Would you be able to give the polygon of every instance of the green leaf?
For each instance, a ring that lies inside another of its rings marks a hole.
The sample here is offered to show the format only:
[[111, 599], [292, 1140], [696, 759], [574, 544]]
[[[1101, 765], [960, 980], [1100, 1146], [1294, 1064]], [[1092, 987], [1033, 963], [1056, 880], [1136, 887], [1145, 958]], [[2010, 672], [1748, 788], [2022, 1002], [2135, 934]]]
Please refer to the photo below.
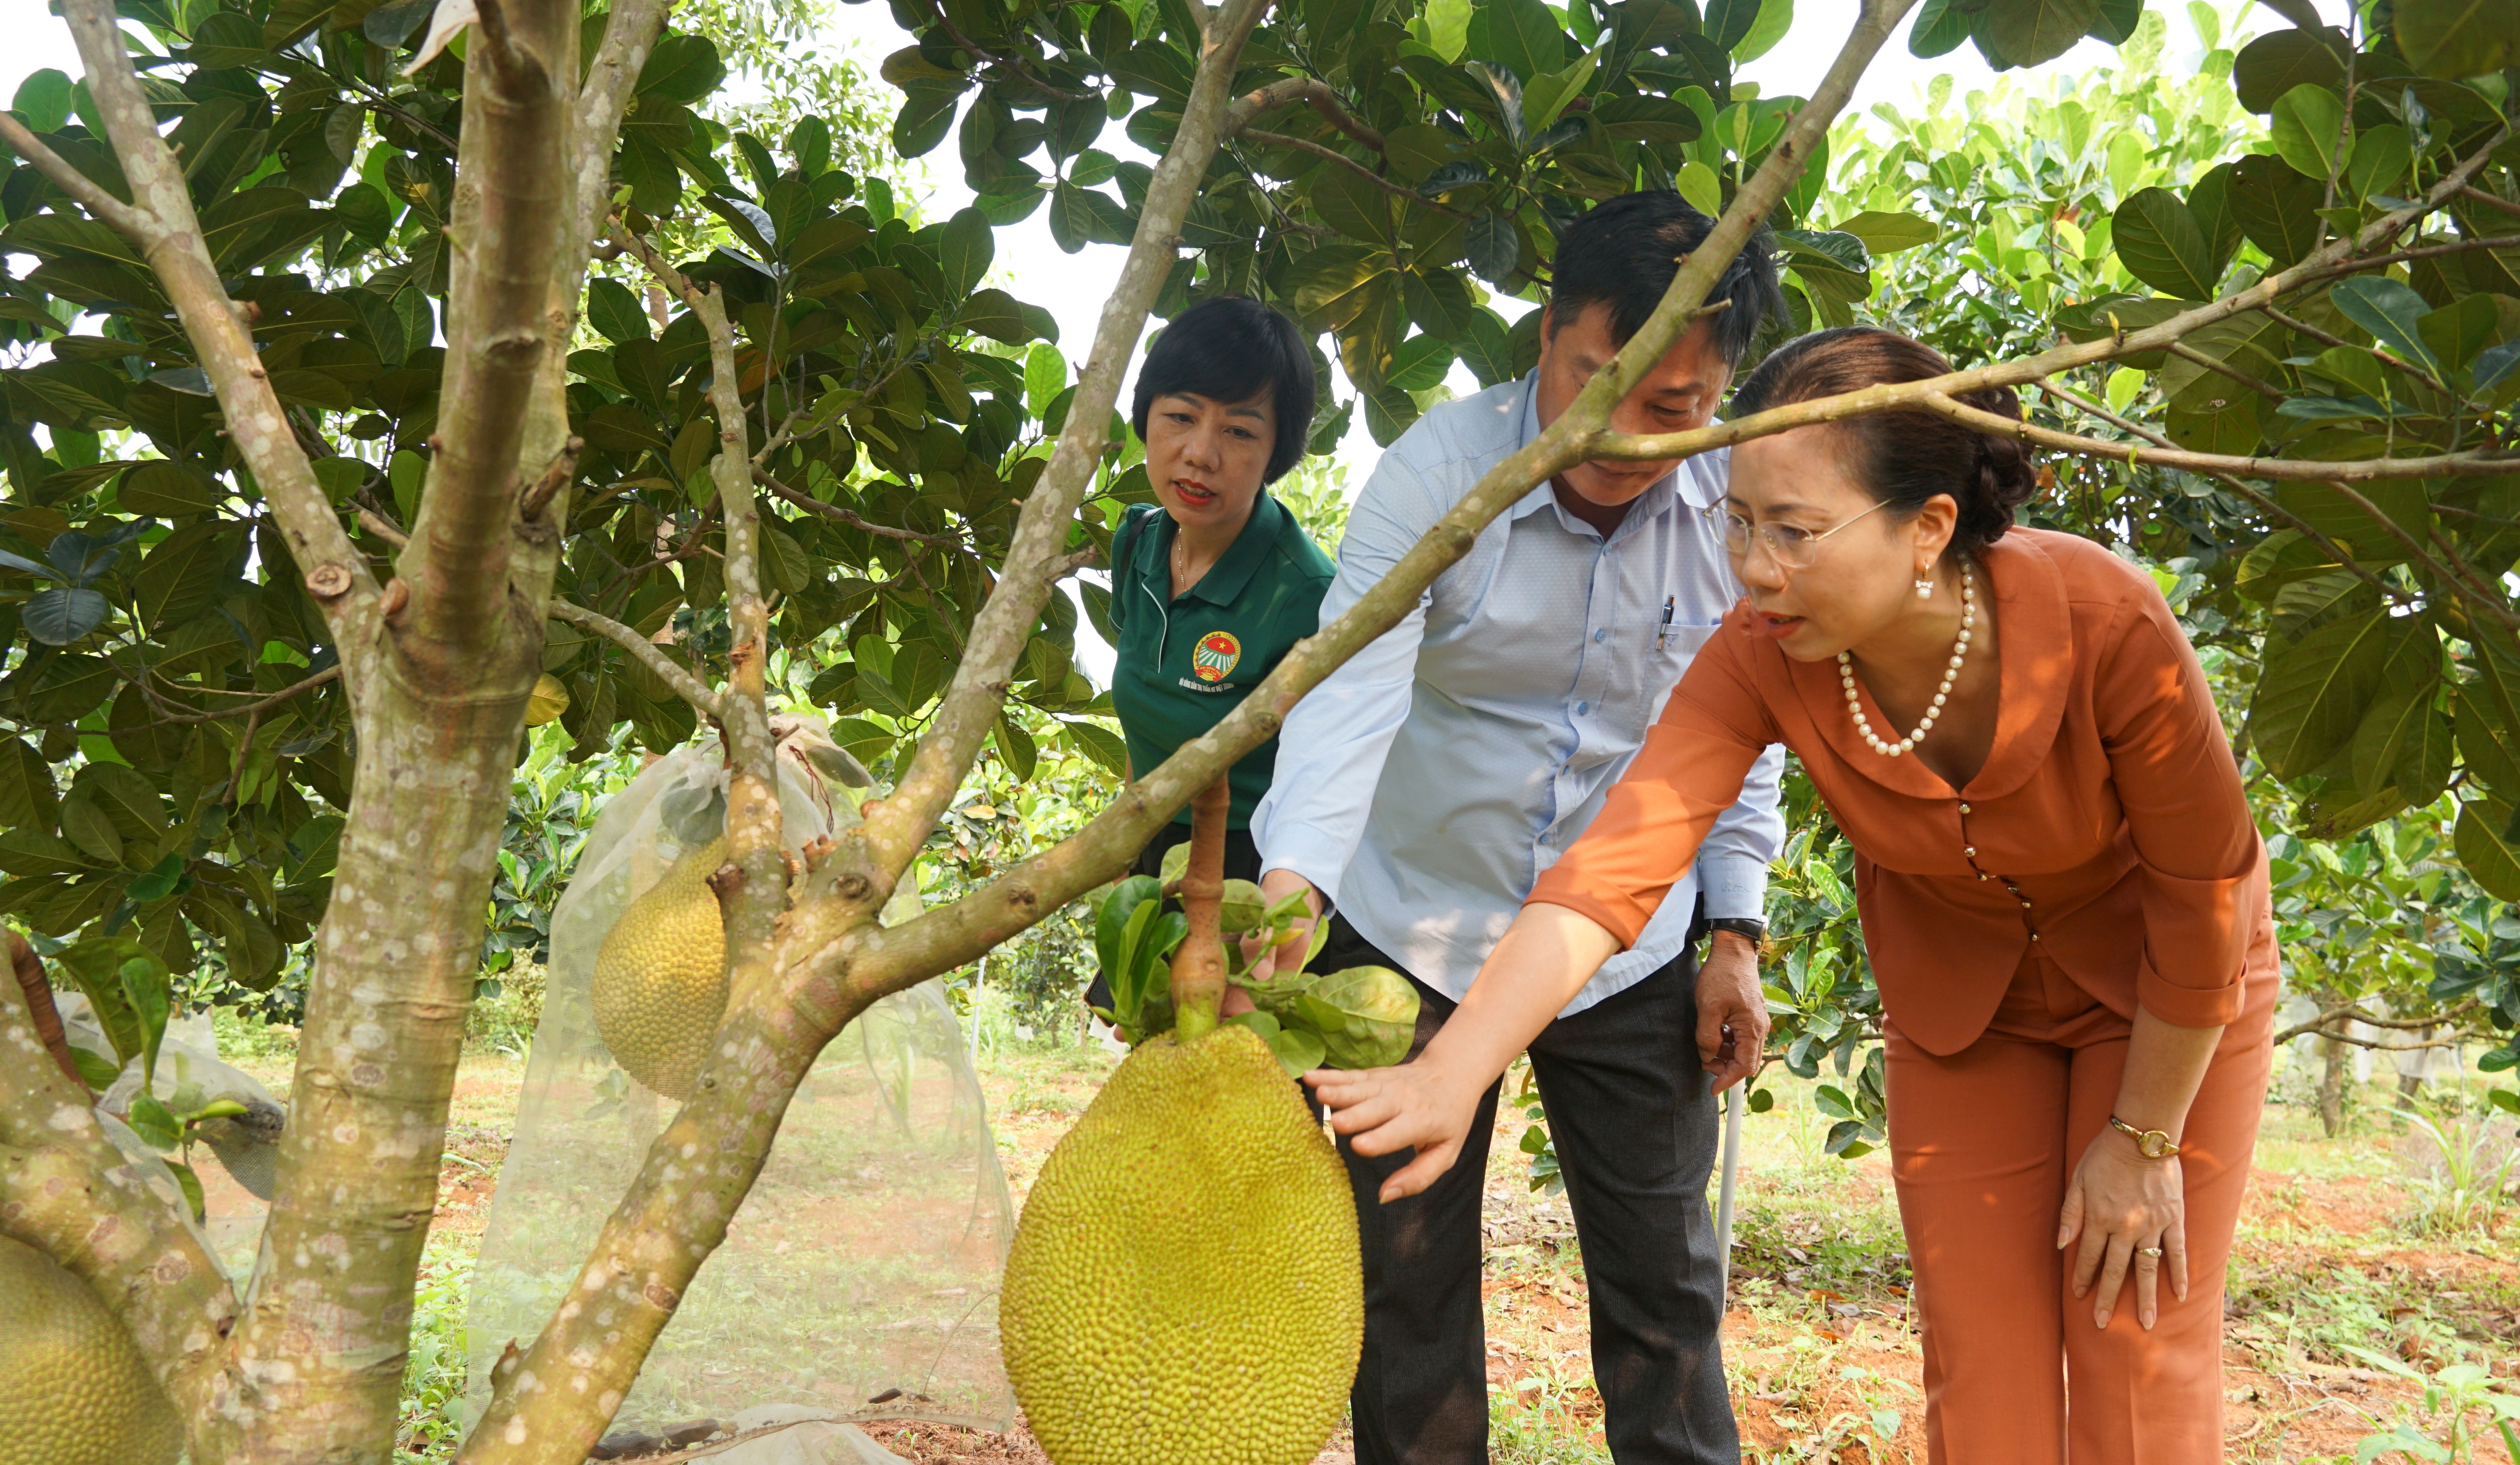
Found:
[[2187, 204], [2166, 190], [2157, 187], [2140, 190], [2121, 202], [2112, 217], [2112, 238], [2119, 259], [2136, 278], [2171, 295], [2197, 301], [2212, 300], [2220, 274], [2219, 264]]
[[2428, 76], [2455, 79], [2494, 72], [2520, 61], [2520, 11], [2506, 0], [2396, 0], [2394, 31], [2400, 50], [2417, 70]]
[[2000, 0], [1981, 9], [1972, 31], [1982, 51], [1997, 67], [2037, 66], [2066, 53], [2102, 19], [2100, 0]]
[[2272, 110], [2270, 133], [2278, 155], [2299, 172], [2312, 179], [2323, 181], [2334, 175], [2346, 142], [2344, 106], [2335, 94], [2320, 85], [2305, 83], [2293, 87], [2278, 98]]
[[1940, 233], [1935, 225], [1913, 213], [1867, 210], [1831, 227], [1834, 231], [1855, 236], [1873, 259], [1934, 243]]
[[599, 277], [590, 282], [585, 314], [588, 323], [596, 332], [616, 344], [649, 339], [652, 333], [649, 315], [629, 288], [615, 280]]
[[1129, 766], [1126, 744], [1120, 736], [1100, 724], [1082, 720], [1061, 719], [1060, 724], [1070, 746], [1116, 776], [1127, 777]]
[[58, 131], [69, 118], [72, 108], [73, 82], [60, 69], [45, 67], [28, 72], [15, 93], [11, 108], [23, 118], [30, 131], [40, 134]]
[[959, 211], [941, 227], [939, 243], [939, 263], [949, 294], [958, 297], [969, 293], [986, 274], [994, 255], [994, 237], [988, 220], [976, 208], [967, 207]]
[[1911, 27], [1909, 41], [1911, 54], [1920, 58], [1930, 59], [1946, 55], [1969, 39], [1975, 19], [1974, 8], [1962, 0], [1925, 0]]
[[2380, 343], [2405, 358], [2439, 373], [2440, 367], [2421, 332], [2420, 323], [2431, 307], [2417, 292], [2406, 285], [2383, 278], [2357, 275], [2332, 287], [2329, 297], [2340, 313], [2374, 336]]
[[21, 606], [20, 621], [31, 639], [49, 645], [66, 645], [85, 638], [106, 620], [112, 608], [105, 596], [94, 590], [75, 587], [53, 587], [35, 593]]
[[2251, 154], [2235, 161], [2226, 204], [2249, 241], [2267, 253], [2276, 267], [2288, 267], [2317, 247], [2325, 227], [2318, 212], [2323, 201], [2323, 186], [2271, 155]]
[[155, 1148], [165, 1151], [177, 1150], [182, 1144], [182, 1129], [163, 1103], [146, 1091], [132, 1096], [124, 1119], [136, 1134]]
[[2452, 848], [2469, 875], [2479, 887], [2499, 901], [2520, 902], [2520, 851], [2504, 838], [2503, 830], [2509, 821], [2506, 814], [2486, 802], [2461, 803], [2452, 840]]
[[1741, 38], [1730, 48], [1734, 63], [1746, 65], [1765, 55], [1783, 39], [1792, 25], [1794, 15], [1792, 0], [1760, 0], [1755, 20]]
[[2232, 83], [2244, 108], [2253, 112], [2268, 113], [2281, 97], [2295, 86], [2310, 84], [2324, 88], [2341, 82], [2351, 46], [2341, 29], [2322, 27], [2275, 30], [2260, 37], [2240, 50], [2233, 62]]
[[2280, 778], [2293, 779], [2313, 773], [2349, 741], [2381, 682], [2391, 643], [2401, 632], [2394, 618], [2378, 613], [2323, 626], [2293, 645], [2271, 651], [2248, 714], [2248, 734], [2262, 761]]
[[163, 961], [151, 952], [124, 959], [117, 968], [119, 985], [139, 1024], [143, 1043], [143, 1088], [154, 1083], [154, 1074], [170, 1011], [170, 974]]
[[1467, 29], [1468, 56], [1502, 66], [1525, 82], [1558, 69], [1564, 63], [1565, 43], [1557, 20], [1543, 0], [1473, 0], [1472, 17]]

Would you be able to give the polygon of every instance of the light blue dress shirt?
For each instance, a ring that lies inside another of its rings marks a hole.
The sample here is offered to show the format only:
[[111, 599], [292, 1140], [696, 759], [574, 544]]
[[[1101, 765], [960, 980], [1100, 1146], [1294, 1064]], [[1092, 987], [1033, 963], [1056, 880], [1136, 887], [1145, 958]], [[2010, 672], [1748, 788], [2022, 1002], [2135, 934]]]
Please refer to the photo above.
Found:
[[[1295, 705], [1282, 730], [1275, 780], [1250, 821], [1264, 866], [1301, 873], [1367, 938], [1419, 980], [1459, 1000], [1538, 878], [1587, 828], [1697, 650], [1743, 591], [1730, 571], [1720, 521], [1730, 457], [1721, 450], [1686, 461], [1642, 495], [1608, 538], [1563, 510], [1545, 482], [1487, 526], [1466, 555], [1439, 577], [1408, 617], [1362, 650]], [[1384, 453], [1351, 510], [1321, 623], [1343, 613], [1495, 465], [1539, 433], [1531, 377], [1433, 408]], [[1710, 916], [1762, 916], [1768, 867], [1784, 836], [1777, 802], [1783, 750], [1770, 748], [1632, 950], [1613, 957], [1564, 1010], [1575, 1013], [1642, 980], [1681, 953], [1701, 888]]]

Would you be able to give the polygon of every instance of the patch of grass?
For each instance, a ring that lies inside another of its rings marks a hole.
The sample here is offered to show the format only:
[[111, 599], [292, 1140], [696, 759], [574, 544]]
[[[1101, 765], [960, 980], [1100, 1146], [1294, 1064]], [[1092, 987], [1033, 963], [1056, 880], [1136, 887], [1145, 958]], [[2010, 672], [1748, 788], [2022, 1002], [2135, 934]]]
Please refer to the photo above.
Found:
[[467, 1375], [467, 1350], [464, 1317], [476, 1242], [466, 1236], [432, 1240], [424, 1259], [418, 1281], [410, 1345], [403, 1385], [394, 1465], [440, 1465], [451, 1458], [462, 1438], [459, 1418]]
[[1571, 1380], [1552, 1370], [1516, 1379], [1509, 1385], [1489, 1387], [1490, 1459], [1493, 1465], [1610, 1465], [1610, 1451], [1591, 1438], [1599, 1418], [1590, 1380]]
[[220, 1055], [232, 1062], [239, 1059], [267, 1060], [294, 1060], [297, 1043], [296, 1029], [267, 1022], [259, 1017], [243, 1013], [232, 1007], [211, 1008], [211, 1018]]

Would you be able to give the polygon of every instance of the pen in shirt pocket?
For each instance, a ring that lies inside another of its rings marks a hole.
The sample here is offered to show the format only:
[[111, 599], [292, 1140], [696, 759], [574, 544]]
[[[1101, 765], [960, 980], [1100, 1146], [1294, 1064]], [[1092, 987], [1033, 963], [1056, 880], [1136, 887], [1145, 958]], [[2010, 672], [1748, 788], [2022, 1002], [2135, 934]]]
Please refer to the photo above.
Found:
[[1673, 624], [1676, 607], [1676, 596], [1667, 597], [1661, 615], [1656, 644], [1657, 650], [1663, 649]]

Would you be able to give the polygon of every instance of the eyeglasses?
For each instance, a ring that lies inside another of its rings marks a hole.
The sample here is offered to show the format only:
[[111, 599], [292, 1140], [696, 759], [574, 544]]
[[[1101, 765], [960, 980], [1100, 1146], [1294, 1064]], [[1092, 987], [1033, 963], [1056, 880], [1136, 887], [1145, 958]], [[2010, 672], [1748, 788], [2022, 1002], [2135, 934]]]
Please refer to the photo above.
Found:
[[1788, 569], [1809, 568], [1816, 560], [1820, 543], [1884, 506], [1878, 502], [1840, 524], [1816, 534], [1780, 521], [1755, 525], [1736, 511], [1728, 511], [1725, 520], [1725, 541], [1729, 555], [1737, 560], [1746, 558], [1753, 536], [1763, 542], [1778, 564]]

